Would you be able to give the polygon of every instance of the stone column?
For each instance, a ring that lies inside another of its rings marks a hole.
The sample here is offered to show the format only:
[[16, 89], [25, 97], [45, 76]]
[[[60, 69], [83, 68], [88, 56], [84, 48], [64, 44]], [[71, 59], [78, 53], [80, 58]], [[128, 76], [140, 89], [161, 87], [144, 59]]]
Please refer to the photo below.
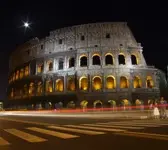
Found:
[[102, 73], [102, 91], [105, 92], [106, 88], [106, 84], [105, 86], [106, 82], [106, 78], [104, 73]]
[[44, 68], [43, 73], [46, 73], [47, 69], [47, 63], [46, 65], [47, 61], [45, 59], [44, 62]]
[[101, 63], [102, 69], [105, 65], [105, 53], [103, 51], [101, 54], [102, 59]]
[[64, 69], [67, 69], [69, 65], [68, 62], [68, 57], [66, 56], [64, 56]]
[[120, 77], [118, 69], [116, 69], [117, 73], [116, 71], [116, 86], [117, 92], [120, 88]]
[[146, 73], [141, 76], [142, 84], [142, 88], [146, 88]]
[[92, 92], [92, 76], [90, 75], [88, 76], [89, 82], [89, 92]]
[[119, 66], [118, 59], [118, 52], [115, 52], [114, 56], [113, 60], [114, 58], [114, 64], [117, 68]]
[[80, 65], [80, 59], [79, 61], [80, 55], [78, 52], [76, 55], [75, 61], [76, 59], [75, 63], [77, 64], [75, 65], [76, 69], [79, 69]]
[[133, 84], [134, 76], [133, 72], [135, 71], [131, 70], [130, 69], [130, 74], [128, 78], [129, 85], [129, 89], [132, 90], [133, 88]]
[[56, 72], [56, 59], [54, 57], [53, 62], [53, 72]]
[[154, 71], [153, 74], [152, 79], [153, 77], [154, 87], [159, 87], [157, 79], [157, 71]]
[[36, 61], [36, 63], [35, 66], [36, 64], [35, 69], [36, 67], [35, 71], [35, 75], [37, 75], [38, 63]]
[[92, 65], [92, 55], [91, 51], [88, 55], [88, 65], [87, 63], [89, 69]]
[[42, 76], [42, 95], [45, 95], [46, 87], [46, 80], [44, 76]]
[[67, 79], [68, 75], [66, 73], [64, 76], [64, 94], [67, 90]]

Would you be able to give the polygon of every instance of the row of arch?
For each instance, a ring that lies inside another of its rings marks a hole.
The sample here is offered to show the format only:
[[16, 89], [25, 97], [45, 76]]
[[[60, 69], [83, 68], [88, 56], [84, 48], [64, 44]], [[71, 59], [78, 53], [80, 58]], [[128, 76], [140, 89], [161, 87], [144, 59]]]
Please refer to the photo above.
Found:
[[[29, 85], [25, 84], [22, 91], [22, 89], [16, 89], [11, 91], [11, 97], [13, 97], [15, 92], [16, 95], [36, 95], [34, 94], [41, 95], [41, 93], [42, 95], [44, 88], [46, 93], [47, 92], [51, 93], [55, 91], [58, 92], [63, 92], [65, 88], [64, 82], [64, 78], [62, 78], [55, 80], [55, 84], [53, 81], [54, 80], [47, 80], [45, 83], [45, 89], [41, 81], [37, 83], [37, 85], [34, 84], [36, 83], [31, 82]], [[101, 77], [99, 76], [94, 76], [92, 79], [92, 83], [91, 85], [93, 90], [101, 90], [103, 87], [103, 82]], [[89, 82], [88, 77], [84, 76], [83, 76], [79, 78], [78, 86], [79, 84], [79, 89], [83, 91], [87, 91], [89, 88]], [[115, 89], [116, 87], [116, 78], [111, 75], [110, 75], [106, 77], [105, 84], [105, 88], [108, 89]], [[66, 89], [69, 91], [75, 91], [76, 89], [76, 81], [74, 77], [68, 77], [66, 86], [67, 85]], [[129, 88], [129, 83], [128, 79], [124, 76], [121, 76], [120, 79], [120, 88]], [[133, 88], [141, 88], [142, 86], [142, 82], [139, 76], [135, 76], [133, 80]], [[147, 88], [151, 88], [155, 85], [151, 76], [147, 76], [146, 80], [146, 84]]]
[[[112, 54], [111, 53], [107, 53], [105, 56], [105, 65], [114, 65], [114, 59]], [[101, 65], [101, 59], [99, 54], [94, 54], [92, 57], [92, 65]], [[82, 55], [78, 58], [80, 58], [80, 63], [80, 67], [87, 67], [88, 65], [88, 59], [86, 55]], [[119, 54], [118, 57], [119, 65], [121, 64], [125, 65], [126, 63], [124, 54]], [[58, 68], [56, 69], [60, 70], [64, 69], [64, 62], [63, 58], [60, 58], [58, 61]], [[74, 57], [70, 57], [68, 61], [69, 62], [68, 65], [69, 68], [75, 67], [75, 59]], [[47, 61], [47, 71], [53, 71], [53, 62], [54, 61], [51, 60]], [[41, 64], [38, 64], [37, 69], [37, 73], [39, 73], [43, 72], [44, 68], [44, 64], [43, 63], [39, 63]], [[135, 55], [131, 55], [131, 61], [133, 65], [137, 65], [138, 63], [137, 57]]]
[[[72, 100], [68, 102], [62, 101], [57, 102], [45, 101], [34, 104], [23, 105], [19, 106], [11, 106], [16, 109], [19, 108], [26, 109], [24, 108], [31, 109], [44, 109], [42, 108], [49, 109], [60, 109], [64, 108], [64, 107], [73, 109], [74, 108], [79, 108], [79, 107], [84, 110], [88, 108], [113, 108], [113, 110], [123, 109], [124, 110], [128, 110], [133, 108], [134, 109], [144, 109], [144, 101], [139, 99], [137, 99], [133, 102], [129, 101], [127, 98], [117, 102], [116, 100], [109, 99], [111, 100], [106, 101], [100, 100], [88, 101], [90, 100], [83, 100], [79, 103], [75, 101]], [[150, 106], [150, 103], [147, 104]], [[133, 106], [137, 106], [138, 107], [135, 107]]]
[[[134, 104], [132, 104], [128, 99], [125, 99], [121, 100], [119, 107], [120, 106], [132, 106], [130, 105], [140, 106], [144, 104], [144, 102], [142, 100], [138, 99], [136, 99]], [[96, 108], [102, 108], [104, 104], [104, 102], [100, 100], [95, 100], [93, 103], [93, 107]], [[105, 105], [105, 107], [117, 107], [117, 104], [115, 100], [108, 100]], [[84, 100], [80, 102], [80, 107], [83, 108], [87, 108], [89, 103], [89, 101], [85, 100]], [[75, 103], [74, 101], [70, 101], [67, 105], [68, 108], [73, 108], [75, 107]]]
[[[112, 54], [111, 53], [107, 53], [105, 56], [105, 65], [114, 65], [114, 58]], [[87, 67], [88, 65], [88, 57], [85, 55], [81, 55], [79, 58], [79, 62], [80, 62], [79, 66], [82, 67]], [[101, 65], [101, 58], [99, 54], [94, 54], [92, 57], [92, 65]], [[122, 53], [118, 55], [118, 59], [119, 65], [121, 64], [125, 65], [126, 63], [124, 53], [123, 55]], [[68, 65], [69, 63], [69, 68], [75, 67], [75, 59], [76, 58], [73, 57], [69, 58], [68, 63], [69, 61]], [[64, 61], [61, 57], [58, 61], [58, 70], [65, 69], [63, 68], [64, 66]], [[47, 63], [47, 71], [52, 71], [53, 69], [53, 61], [51, 60], [50, 59]], [[138, 63], [137, 57], [135, 55], [131, 55], [131, 59], [132, 65], [137, 65]], [[42, 63], [38, 65], [38, 71], [36, 72], [40, 73], [43, 72], [44, 65], [42, 64], [44, 63]]]
[[[105, 56], [105, 65], [114, 65], [114, 58], [112, 54], [111, 53], [107, 53]], [[101, 56], [98, 54], [94, 54], [92, 57], [92, 65], [101, 65]], [[84, 67], [88, 65], [87, 62], [87, 57], [86, 55], [82, 55], [81, 57], [80, 55], [80, 67]], [[125, 55], [122, 53], [121, 52], [118, 56], [118, 62], [120, 66], [121, 64], [124, 65], [126, 64]], [[138, 61], [137, 56], [136, 56], [132, 54], [131, 57], [131, 61], [132, 65], [138, 65], [139, 62]]]
[[[19, 70], [18, 70], [10, 77], [9, 82], [9, 83], [16, 80], [21, 79], [25, 76], [28, 76], [29, 74], [29, 66], [27, 66], [23, 68]], [[107, 53], [105, 56], [105, 65], [114, 65], [114, 58], [112, 54], [111, 53]], [[99, 54], [94, 54], [92, 57], [92, 65], [101, 65], [101, 58]], [[80, 61], [80, 67], [87, 67], [88, 63], [88, 59], [86, 55], [82, 55], [79, 57]], [[48, 60], [46, 63], [46, 71], [53, 71], [53, 64], [54, 64], [53, 60]], [[38, 73], [42, 73], [44, 70], [44, 63], [42, 62], [40, 63], [38, 63], [36, 67], [36, 72]], [[126, 63], [124, 53], [123, 55], [122, 53], [118, 55], [118, 59], [119, 65], [121, 64], [125, 65]], [[64, 68], [64, 59], [62, 58], [61, 57], [58, 61], [58, 70], [63, 70]], [[68, 61], [69, 68], [75, 67], [75, 59], [74, 57], [70, 57]], [[137, 65], [138, 64], [138, 60], [136, 56], [135, 55], [131, 55], [131, 61], [133, 65]]]
[[11, 82], [16, 80], [21, 79], [24, 77], [29, 76], [29, 66], [26, 66], [24, 67], [19, 70], [18, 70], [11, 75], [9, 79], [9, 83], [11, 83]]

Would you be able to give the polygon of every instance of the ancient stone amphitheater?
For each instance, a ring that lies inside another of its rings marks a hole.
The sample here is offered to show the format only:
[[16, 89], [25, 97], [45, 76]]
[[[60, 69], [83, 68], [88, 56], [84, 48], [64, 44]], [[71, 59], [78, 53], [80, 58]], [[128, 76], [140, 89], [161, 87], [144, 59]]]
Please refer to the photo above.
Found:
[[9, 107], [44, 108], [67, 107], [69, 108], [80, 107], [84, 108], [89, 107], [108, 107], [134, 105], [140, 105], [149, 103], [149, 101], [154, 100], [160, 96], [159, 83], [157, 76], [157, 69], [151, 66], [147, 66], [146, 62], [143, 55], [143, 49], [140, 43], [137, 43], [126, 22], [106, 22], [104, 23], [100, 23], [86, 24], [63, 28], [51, 31], [49, 35], [43, 39], [35, 38], [19, 46], [10, 56], [9, 77], [9, 84], [7, 92], [8, 98], [8, 103]]

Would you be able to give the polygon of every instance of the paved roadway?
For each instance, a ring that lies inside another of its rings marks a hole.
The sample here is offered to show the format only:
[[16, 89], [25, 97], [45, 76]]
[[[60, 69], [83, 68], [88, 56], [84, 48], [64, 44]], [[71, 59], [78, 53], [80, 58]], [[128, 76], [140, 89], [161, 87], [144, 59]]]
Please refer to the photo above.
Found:
[[50, 150], [54, 149], [61, 150], [108, 150], [116, 149], [114, 150], [128, 149], [145, 150], [149, 149], [154, 150], [162, 149], [167, 149], [168, 145], [168, 120], [152, 120], [118, 119], [102, 119], [93, 118], [63, 117], [52, 117], [24, 116], [20, 116], [0, 115], [0, 150], [46, 150], [46, 149]]

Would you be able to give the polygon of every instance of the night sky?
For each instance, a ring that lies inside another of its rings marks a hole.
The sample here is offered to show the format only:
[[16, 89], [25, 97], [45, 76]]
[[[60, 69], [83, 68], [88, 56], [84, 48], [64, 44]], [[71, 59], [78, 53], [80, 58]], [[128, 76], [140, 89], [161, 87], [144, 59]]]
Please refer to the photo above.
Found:
[[[0, 100], [5, 98], [6, 94], [8, 70], [8, 59], [10, 54], [16, 47], [18, 45], [33, 37], [39, 37], [39, 38], [47, 36], [51, 30], [54, 30], [58, 28], [74, 25], [87, 23], [102, 22], [115, 22], [113, 21], [121, 22], [123, 21], [128, 23], [128, 25], [131, 29], [137, 41], [142, 44], [144, 48], [143, 52], [147, 62], [147, 64], [155, 66], [165, 71], [166, 71], [166, 66], [168, 63], [167, 59], [168, 43], [168, 13], [167, 4], [161, 3], [162, 4], [151, 2], [149, 3], [141, 1], [135, 1], [135, 3], [130, 2], [124, 2], [115, 0], [119, 2], [111, 1], [112, 2], [103, 0], [104, 1], [87, 1], [77, 0], [79, 1], [65, 0], [45, 0], [45, 2], [36, 0], [21, 0], [23, 1], [15, 0], [1, 0], [0, 5], [0, 20], [1, 18], [0, 27], [0, 65], [1, 69], [0, 76]], [[20, 27], [23, 25], [22, 21], [27, 21], [27, 17], [31, 24], [31, 28], [25, 32], [23, 27]]]

